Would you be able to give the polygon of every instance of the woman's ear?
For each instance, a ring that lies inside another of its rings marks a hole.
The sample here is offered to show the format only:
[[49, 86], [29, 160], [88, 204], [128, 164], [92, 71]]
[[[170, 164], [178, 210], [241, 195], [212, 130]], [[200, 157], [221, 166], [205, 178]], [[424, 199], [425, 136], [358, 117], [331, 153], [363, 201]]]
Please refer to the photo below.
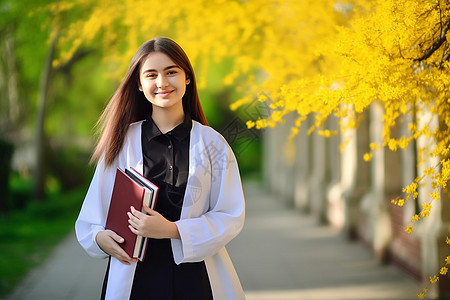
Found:
[[187, 76], [186, 78], [186, 85], [189, 85], [190, 81], [190, 80]]
[[137, 85], [138, 83], [138, 87], [139, 91], [143, 91], [142, 87], [140, 83], [140, 81], [138, 81]]

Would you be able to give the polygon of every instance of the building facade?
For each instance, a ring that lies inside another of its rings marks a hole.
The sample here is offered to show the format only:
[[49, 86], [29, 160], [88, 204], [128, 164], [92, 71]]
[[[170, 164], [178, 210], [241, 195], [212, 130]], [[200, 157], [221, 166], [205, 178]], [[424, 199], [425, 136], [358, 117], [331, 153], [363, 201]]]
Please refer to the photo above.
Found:
[[[444, 266], [446, 257], [450, 255], [450, 245], [446, 245], [446, 237], [450, 235], [450, 198], [443, 192], [439, 201], [434, 201], [430, 216], [413, 224], [411, 218], [422, 210], [422, 203], [430, 202], [431, 188], [425, 178], [418, 190], [418, 198], [409, 200], [401, 207], [392, 204], [390, 200], [404, 198], [403, 188], [409, 185], [426, 167], [439, 165], [439, 160], [429, 160], [423, 164], [418, 164], [418, 149], [433, 142], [424, 138], [411, 143], [408, 148], [394, 152], [385, 147], [371, 149], [370, 143], [382, 145], [383, 115], [382, 107], [375, 103], [365, 112], [357, 130], [340, 130], [347, 120], [329, 119], [326, 127], [338, 131], [338, 135], [326, 138], [315, 133], [308, 135], [307, 130], [315, 117], [311, 116], [302, 124], [299, 134], [292, 140], [288, 139], [294, 120], [287, 118], [286, 123], [264, 131], [264, 145], [263, 152], [265, 185], [282, 201], [304, 213], [314, 215], [320, 224], [328, 224], [337, 228], [350, 239], [360, 239], [368, 245], [381, 263], [393, 263], [412, 275], [428, 289], [427, 295], [435, 298], [450, 299], [450, 275], [440, 276], [438, 283], [430, 284], [430, 278], [439, 273], [440, 268]], [[437, 118], [431, 115], [418, 116], [420, 122], [426, 122], [439, 126]], [[406, 133], [408, 120], [404, 120], [395, 130], [394, 134], [401, 135]], [[416, 227], [410, 235], [404, 229], [411, 224]], [[373, 153], [372, 159], [366, 162], [363, 157], [367, 153]]]

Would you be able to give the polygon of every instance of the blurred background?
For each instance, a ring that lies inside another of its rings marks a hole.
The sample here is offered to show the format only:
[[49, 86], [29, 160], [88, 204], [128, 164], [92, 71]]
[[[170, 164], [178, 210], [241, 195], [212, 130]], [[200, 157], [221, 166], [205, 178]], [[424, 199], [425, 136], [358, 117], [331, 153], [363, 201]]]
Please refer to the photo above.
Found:
[[94, 127], [104, 107], [120, 83], [135, 52], [142, 43], [156, 36], [167, 36], [177, 41], [187, 53], [195, 69], [202, 105], [210, 125], [223, 134], [235, 151], [244, 182], [253, 183], [286, 209], [311, 220], [317, 225], [333, 229], [348, 240], [361, 241], [380, 264], [392, 263], [410, 276], [433, 297], [448, 297], [450, 289], [446, 265], [450, 264], [448, 234], [450, 219], [448, 195], [445, 189], [450, 168], [448, 163], [449, 141], [448, 63], [450, 48], [446, 39], [450, 21], [449, 5], [444, 1], [339, 1], [240, 0], [144, 1], [44, 0], [0, 0], [0, 208], [0, 296], [8, 294], [30, 270], [44, 262], [51, 251], [72, 229], [93, 171], [89, 161], [96, 139]]

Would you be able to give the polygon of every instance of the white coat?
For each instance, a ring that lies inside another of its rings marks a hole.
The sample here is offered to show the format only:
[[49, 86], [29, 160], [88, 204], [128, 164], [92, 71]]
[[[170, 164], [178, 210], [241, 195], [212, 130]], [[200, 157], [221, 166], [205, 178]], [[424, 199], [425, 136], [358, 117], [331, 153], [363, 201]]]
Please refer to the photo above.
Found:
[[[189, 173], [180, 220], [175, 222], [182, 240], [175, 239], [171, 240], [174, 263], [195, 262], [204, 260], [207, 270], [214, 299], [245, 299], [241, 285], [225, 247], [241, 230], [244, 224], [245, 212], [244, 198], [236, 159], [231, 149], [223, 137], [211, 128], [194, 121], [190, 134], [189, 159]], [[78, 241], [91, 257], [108, 258], [107, 254], [100, 249], [95, 240], [97, 233], [104, 229], [108, 212], [116, 168], [124, 169], [132, 167], [143, 173], [143, 161], [141, 139], [141, 121], [130, 125], [122, 150], [112, 166], [106, 168], [102, 159], [98, 164], [75, 226]], [[129, 299], [136, 263], [128, 266], [111, 257], [110, 269], [105, 299]]]

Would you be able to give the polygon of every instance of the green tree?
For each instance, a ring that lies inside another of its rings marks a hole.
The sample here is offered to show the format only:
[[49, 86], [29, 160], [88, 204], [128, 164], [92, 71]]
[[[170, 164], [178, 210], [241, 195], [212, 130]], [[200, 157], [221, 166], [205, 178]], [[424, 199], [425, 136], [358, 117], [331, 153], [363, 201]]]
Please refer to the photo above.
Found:
[[[96, 50], [92, 47], [83, 47], [74, 52], [71, 58], [58, 66], [53, 65], [55, 58], [61, 50], [58, 31], [77, 17], [77, 11], [72, 11], [69, 17], [55, 8], [60, 6], [59, 1], [43, 0], [26, 3], [22, 1], [3, 0], [0, 6], [1, 17], [0, 24], [0, 46], [3, 50], [0, 57], [0, 136], [16, 144], [20, 158], [20, 170], [22, 174], [30, 174], [34, 179], [34, 197], [43, 200], [51, 172], [65, 173], [55, 162], [65, 164], [69, 162], [53, 158], [61, 157], [61, 153], [54, 155], [52, 160], [46, 159], [55, 151], [67, 151], [75, 141], [81, 140], [76, 136], [91, 135], [90, 131], [94, 121], [92, 117], [82, 121], [75, 117], [67, 118], [69, 112], [85, 118], [93, 115], [92, 108], [97, 112], [102, 108], [104, 98], [95, 97], [88, 99], [83, 91], [73, 86], [73, 78], [78, 76], [92, 80], [92, 74], [98, 77], [97, 68], [101, 67], [91, 62], [90, 71], [83, 70], [82, 76], [79, 66], [84, 64], [84, 57], [93, 56]], [[104, 95], [110, 93], [111, 79], [95, 85]], [[22, 155], [24, 149], [33, 149], [33, 158], [29, 160], [28, 155]], [[64, 142], [56, 142], [60, 138], [69, 132], [72, 138], [66, 138]], [[60, 179], [70, 181], [69, 175], [59, 177]], [[90, 125], [80, 126], [81, 121]], [[61, 113], [61, 107], [65, 107], [65, 113]], [[74, 158], [65, 157], [69, 160]]]

